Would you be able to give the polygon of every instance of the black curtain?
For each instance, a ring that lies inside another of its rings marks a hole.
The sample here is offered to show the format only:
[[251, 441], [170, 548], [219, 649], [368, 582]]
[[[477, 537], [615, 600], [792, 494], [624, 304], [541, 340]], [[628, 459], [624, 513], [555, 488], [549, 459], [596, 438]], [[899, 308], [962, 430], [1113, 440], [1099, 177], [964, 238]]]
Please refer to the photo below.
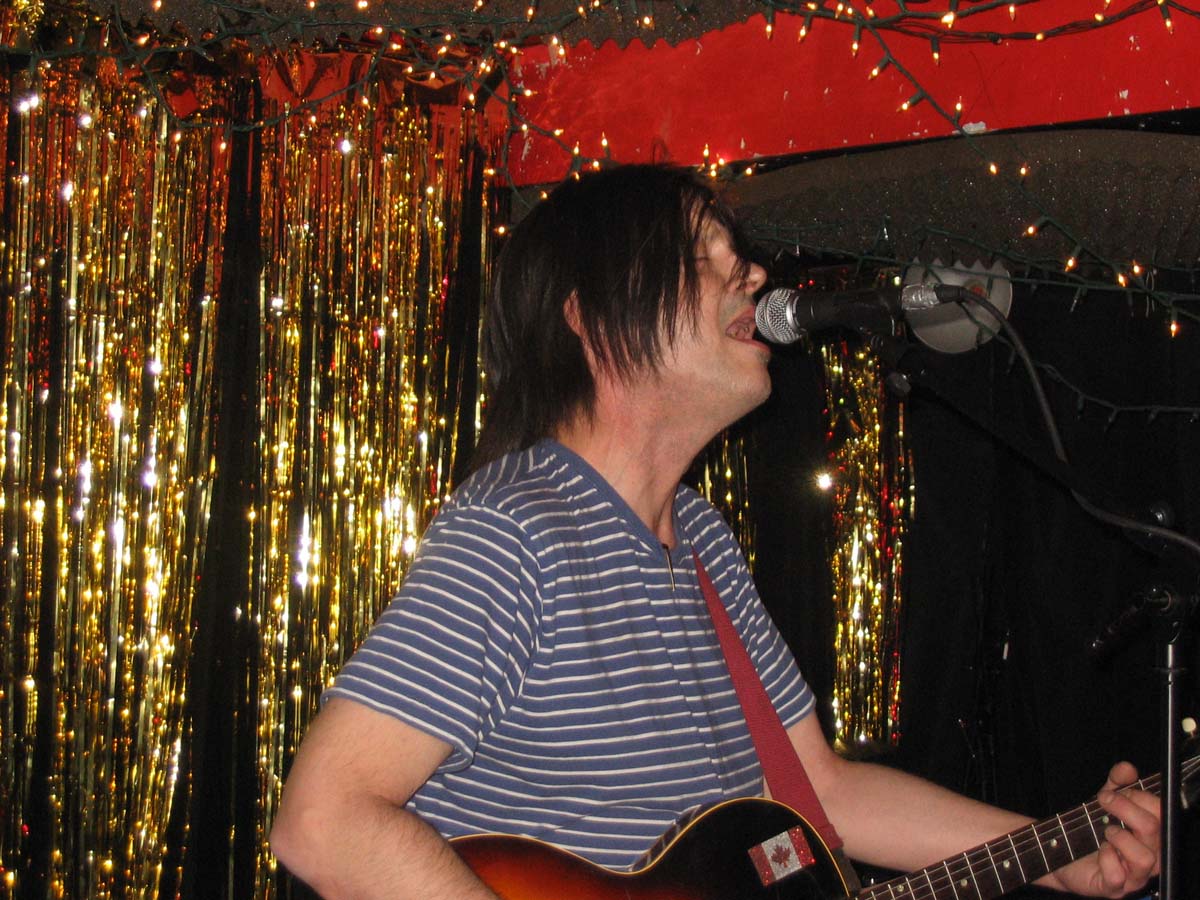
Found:
[[[1113, 761], [1129, 759], [1148, 775], [1160, 764], [1160, 685], [1154, 636], [1148, 628], [1099, 664], [1087, 652], [1091, 639], [1146, 588], [1161, 583], [1194, 595], [1200, 561], [1170, 554], [1163, 559], [1087, 515], [1040, 461], [1054, 458], [1025, 373], [1009, 347], [995, 340], [968, 354], [926, 356], [926, 373], [940, 385], [935, 392], [918, 386], [905, 402], [916, 483], [915, 515], [907, 538], [903, 642], [902, 736], [898, 748], [878, 759], [968, 794], [1039, 817], [1071, 807], [1094, 795]], [[1186, 319], [1172, 338], [1165, 315], [1117, 292], [1087, 294], [1024, 287], [1016, 290], [1011, 320], [1035, 359], [1070, 383], [1042, 376], [1077, 479], [1142, 517], [1159, 503], [1172, 508], [1178, 529], [1195, 538], [1200, 532], [1200, 424], [1188, 413], [1128, 407], [1200, 405], [1200, 327]], [[817, 693], [826, 726], [832, 674], [832, 627], [825, 560], [829, 542], [827, 500], [811, 483], [825, 456], [819, 362], [810, 351], [787, 348], [773, 359], [774, 396], [750, 423], [750, 489], [758, 546], [756, 576], [761, 592]], [[1200, 816], [1186, 818], [1183, 883], [1190, 898], [1200, 895]], [[1196, 713], [1195, 643], [1187, 651], [1185, 712]]]

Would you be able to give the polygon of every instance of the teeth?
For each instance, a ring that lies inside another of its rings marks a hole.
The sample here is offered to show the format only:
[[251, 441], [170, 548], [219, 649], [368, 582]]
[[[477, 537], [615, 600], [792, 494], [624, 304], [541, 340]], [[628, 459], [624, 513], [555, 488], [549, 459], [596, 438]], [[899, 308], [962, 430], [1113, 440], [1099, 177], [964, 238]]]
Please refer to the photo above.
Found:
[[748, 339], [752, 334], [752, 329], [747, 321], [741, 321], [735, 323], [728, 329], [727, 333], [732, 337], [739, 339]]

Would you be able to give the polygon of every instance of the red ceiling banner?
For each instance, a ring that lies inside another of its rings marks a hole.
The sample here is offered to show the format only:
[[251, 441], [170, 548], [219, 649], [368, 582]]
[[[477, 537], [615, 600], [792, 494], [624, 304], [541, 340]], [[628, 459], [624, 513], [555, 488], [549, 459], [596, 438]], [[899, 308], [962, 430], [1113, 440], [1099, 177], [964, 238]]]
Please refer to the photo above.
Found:
[[[568, 170], [573, 146], [584, 156], [636, 161], [664, 158], [687, 164], [742, 160], [942, 137], [955, 133], [952, 116], [970, 133], [1091, 120], [1200, 106], [1200, 70], [1196, 65], [1200, 20], [1180, 13], [1168, 24], [1169, 3], [1054, 0], [970, 12], [966, 4], [950, 27], [935, 17], [914, 23], [922, 34], [856, 27], [848, 20], [778, 15], [769, 31], [762, 16], [672, 47], [661, 41], [651, 47], [635, 41], [623, 49], [610, 42], [598, 48], [586, 43], [567, 48], [564, 57], [554, 45], [529, 48], [521, 53], [518, 85], [530, 91], [520, 108], [535, 127], [515, 140], [508, 166], [518, 184], [558, 181]], [[893, 2], [873, 4], [876, 21], [896, 12]], [[968, 32], [997, 34], [996, 42], [961, 40]], [[558, 140], [537, 133], [537, 128], [562, 131]]]

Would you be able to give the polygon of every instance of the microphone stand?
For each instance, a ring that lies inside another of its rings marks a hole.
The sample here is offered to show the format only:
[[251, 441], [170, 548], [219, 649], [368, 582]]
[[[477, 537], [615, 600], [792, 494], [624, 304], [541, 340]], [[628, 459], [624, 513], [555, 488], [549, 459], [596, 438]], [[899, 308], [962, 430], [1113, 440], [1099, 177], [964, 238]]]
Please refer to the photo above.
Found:
[[[1053, 461], [1008, 435], [1003, 435], [962, 404], [953, 399], [925, 369], [920, 356], [904, 338], [868, 336], [868, 343], [893, 372], [887, 378], [887, 387], [904, 399], [915, 385], [925, 388], [949, 407], [1015, 451], [1066, 488], [1087, 514], [1125, 533], [1144, 548], [1149, 537], [1189, 550], [1200, 560], [1200, 543], [1163, 525], [1140, 522], [1092, 502], [1088, 495], [1095, 495], [1069, 466], [1067, 455], [1035, 367], [1021, 339], [1006, 318], [987, 298], [959, 286], [937, 285], [939, 300], [959, 302], [970, 316], [969, 299], [996, 318], [1026, 370], [1056, 455]], [[1180, 647], [1200, 599], [1195, 595], [1187, 596], [1169, 587], [1154, 587], [1136, 600], [1133, 608], [1123, 611], [1092, 644], [1093, 653], [1099, 655], [1118, 638], [1128, 637], [1134, 626], [1154, 615], [1159, 643], [1159, 667], [1163, 687], [1161, 704], [1162, 728], [1161, 858], [1159, 900], [1179, 900], [1179, 858], [1182, 804], [1181, 789], [1181, 764], [1177, 727], [1180, 686], [1187, 669], [1180, 662]], [[1161, 555], [1161, 548], [1151, 548]]]
[[1170, 587], [1156, 585], [1139, 595], [1106, 626], [1089, 648], [1095, 658], [1103, 658], [1151, 620], [1158, 645], [1159, 672], [1162, 685], [1161, 712], [1164, 727], [1162, 751], [1162, 841], [1163, 853], [1160, 880], [1160, 897], [1173, 898], [1180, 883], [1179, 850], [1178, 842], [1183, 808], [1179, 732], [1174, 723], [1180, 720], [1180, 696], [1183, 677], [1188, 670], [1181, 661], [1188, 622], [1195, 612], [1200, 598], [1182, 596]]

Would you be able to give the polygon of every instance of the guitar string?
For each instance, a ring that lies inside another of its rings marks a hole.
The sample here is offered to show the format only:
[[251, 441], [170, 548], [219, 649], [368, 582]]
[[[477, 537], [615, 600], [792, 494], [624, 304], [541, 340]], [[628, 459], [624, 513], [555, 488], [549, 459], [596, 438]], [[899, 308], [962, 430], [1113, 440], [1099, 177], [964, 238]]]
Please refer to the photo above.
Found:
[[[961, 854], [905, 876], [866, 888], [860, 896], [872, 900], [887, 891], [896, 896], [894, 886], [903, 882], [905, 886], [901, 893], [917, 898], [936, 896], [948, 886], [957, 894], [957, 889], [951, 886], [969, 880], [975, 883], [975, 896], [981, 895], [976, 875], [980, 872], [993, 872], [1004, 893], [1003, 882], [994, 860], [998, 855], [1002, 861], [1016, 857], [1023, 874], [1022, 856], [1036, 848], [1044, 852], [1044, 843], [1036, 830], [1041, 825], [1045, 835], [1061, 831], [1070, 857], [1076, 858], [1071, 847], [1071, 838], [1081, 836], [1098, 845], [1093, 823], [1107, 814], [1096, 800], [1092, 800], [1059, 817], [1053, 817], [1033, 823], [1020, 830], [1021, 838], [1015, 841], [1007, 834]], [[1157, 793], [1162, 777], [1156, 774], [1119, 789], [1121, 793], [1136, 789]], [[1189, 779], [1200, 767], [1200, 755], [1182, 763], [1183, 779]], [[929, 887], [914, 887], [912, 881], [922, 877]], [[1008, 847], [1001, 849], [996, 848], [1007, 839]], [[1034, 880], [1022, 877], [1021, 885]], [[1044, 862], [1039, 862], [1038, 868], [1045, 868]]]
[[[1045, 842], [1037, 831], [1038, 826], [1050, 826], [1044, 830], [1044, 836], [1061, 831], [1070, 854], [1071, 837], [1088, 836], [1092, 828], [1088, 818], [1088, 814], [1103, 814], [1102, 806], [1093, 801], [1079, 808], [1084, 813], [1063, 819], [1061, 829], [1054, 818], [1033, 823], [1020, 830], [1020, 840], [1007, 840], [1008, 846], [1000, 848], [998, 854], [989, 854], [989, 849], [1005, 843], [1003, 838], [995, 839], [957, 856], [933, 865], [915, 875], [924, 875], [927, 887], [915, 887], [905, 891], [916, 897], [937, 896], [949, 886], [958, 898], [957, 884], [967, 889], [971, 882], [975, 883], [974, 896], [983, 895], [979, 885], [978, 874], [991, 872], [1004, 893], [1002, 876], [993, 861], [995, 855], [1000, 855], [1002, 863], [1016, 856], [1023, 883], [1033, 879], [1024, 876], [1028, 862], [1034, 863], [1038, 871], [1034, 878], [1054, 869], [1044, 858]], [[1024, 858], [1034, 849], [1040, 852], [1036, 855]], [[878, 887], [892, 887], [896, 880]], [[913, 875], [899, 880], [912, 882]]]
[[[895, 896], [894, 884], [905, 882], [907, 887], [900, 892], [910, 894], [916, 897], [935, 896], [950, 885], [957, 898], [957, 889], [953, 884], [965, 882], [964, 871], [975, 884], [975, 895], [981, 895], [977, 877], [978, 872], [993, 872], [1003, 891], [1003, 884], [999, 871], [994, 864], [991, 849], [1004, 842], [1003, 836], [955, 857], [933, 865], [911, 875], [873, 886], [867, 892], [872, 899], [886, 889]], [[1010, 847], [998, 851], [1001, 858], [1016, 856], [1018, 865], [1022, 865], [1021, 858], [1035, 847], [1044, 853], [1044, 844], [1035, 829], [1040, 826], [1049, 826], [1042, 831], [1047, 835], [1061, 830], [1069, 853], [1074, 858], [1070, 845], [1071, 836], [1090, 838], [1093, 844], [1097, 836], [1088, 834], [1093, 831], [1092, 821], [1098, 816], [1106, 815], [1097, 801], [1091, 801], [1067, 814], [1067, 818], [1052, 818], [1033, 823], [1021, 830], [1021, 842], [1009, 840]], [[1154, 790], [1159, 786], [1160, 776], [1154, 775], [1121, 789], [1122, 792], [1133, 789]], [[1200, 756], [1184, 763], [1185, 777], [1189, 777], [1200, 765]], [[912, 880], [923, 876], [929, 888], [913, 887]], [[1032, 857], [1038, 868], [1044, 867]], [[1023, 877], [1021, 883], [1033, 880]], [[932, 877], [932, 870], [937, 872], [936, 878]], [[1054, 865], [1045, 871], [1053, 871]]]

